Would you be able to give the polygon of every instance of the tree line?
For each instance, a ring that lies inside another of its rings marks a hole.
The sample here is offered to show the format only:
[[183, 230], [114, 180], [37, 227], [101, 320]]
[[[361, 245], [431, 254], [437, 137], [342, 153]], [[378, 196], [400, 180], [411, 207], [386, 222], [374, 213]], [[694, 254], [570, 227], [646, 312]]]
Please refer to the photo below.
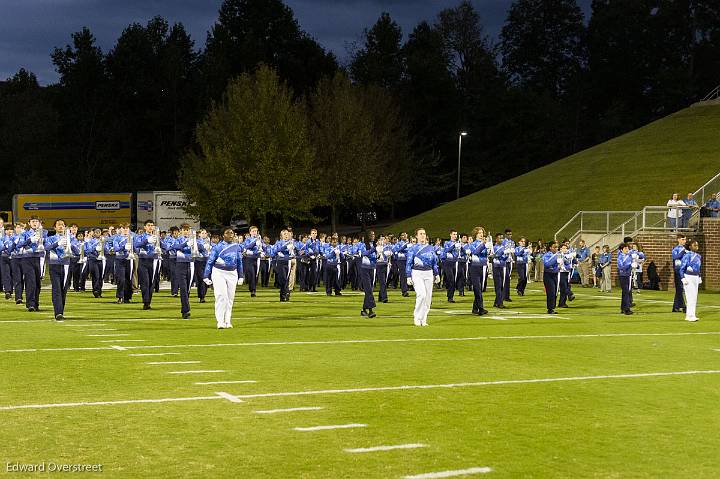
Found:
[[386, 216], [408, 216], [455, 197], [458, 132], [470, 132], [463, 144], [462, 195], [503, 181], [640, 126], [696, 102], [720, 82], [720, 8], [712, 0], [594, 0], [587, 20], [574, 0], [514, 0], [498, 39], [488, 37], [480, 13], [467, 0], [404, 33], [387, 12], [366, 29], [344, 65], [300, 27], [291, 9], [280, 0], [225, 0], [202, 46], [197, 45], [180, 23], [171, 25], [161, 16], [127, 26], [109, 51], [102, 51], [88, 27], [71, 35], [69, 44], [50, 53], [60, 81], [41, 88], [34, 74], [23, 69], [0, 85], [0, 170], [3, 178], [0, 205], [7, 208], [13, 193], [161, 190], [182, 187], [212, 222], [246, 219], [272, 225], [290, 220], [339, 221], [358, 211], [375, 210]]

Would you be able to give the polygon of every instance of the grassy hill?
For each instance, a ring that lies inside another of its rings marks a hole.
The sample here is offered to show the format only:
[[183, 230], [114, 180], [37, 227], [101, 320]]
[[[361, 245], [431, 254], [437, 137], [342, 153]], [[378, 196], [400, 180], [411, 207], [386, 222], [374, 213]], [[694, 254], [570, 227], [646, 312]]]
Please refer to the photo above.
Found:
[[447, 236], [450, 227], [468, 232], [476, 225], [486, 226], [493, 233], [508, 227], [512, 228], [516, 238], [524, 234], [533, 239], [541, 238], [548, 239], [579, 210], [638, 210], [647, 205], [664, 205], [674, 191], [684, 196], [694, 191], [720, 171], [720, 104], [688, 108], [629, 133], [494, 186], [469, 195], [393, 225], [389, 230], [394, 232], [410, 231], [419, 226], [425, 227], [431, 236]]

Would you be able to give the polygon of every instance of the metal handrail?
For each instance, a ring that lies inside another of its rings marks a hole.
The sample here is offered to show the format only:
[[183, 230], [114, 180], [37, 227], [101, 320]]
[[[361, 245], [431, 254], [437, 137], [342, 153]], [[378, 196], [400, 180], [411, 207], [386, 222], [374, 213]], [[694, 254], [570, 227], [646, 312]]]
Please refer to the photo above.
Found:
[[720, 97], [720, 85], [717, 86], [700, 101], [709, 101], [717, 98]]
[[[693, 194], [694, 197], [701, 196], [699, 204], [704, 205], [706, 201], [705, 200], [705, 189], [712, 183], [720, 179], [720, 173], [717, 174], [703, 185], [695, 192]], [[720, 189], [720, 184], [719, 187]]]

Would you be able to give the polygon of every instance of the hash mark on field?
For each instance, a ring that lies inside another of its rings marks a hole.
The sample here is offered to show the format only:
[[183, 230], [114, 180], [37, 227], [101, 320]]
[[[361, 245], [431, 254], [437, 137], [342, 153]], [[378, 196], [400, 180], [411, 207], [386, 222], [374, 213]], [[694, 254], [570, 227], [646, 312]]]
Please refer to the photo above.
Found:
[[492, 472], [492, 469], [488, 467], [474, 467], [470, 468], [461, 470], [445, 471], [404, 476], [404, 479], [435, 479], [467, 475], [476, 474], [483, 474], [487, 473]]
[[112, 345], [111, 348], [122, 351], [126, 351], [128, 349], [118, 345]]
[[[169, 352], [165, 353], [145, 353], [133, 354], [129, 354], [129, 356], [134, 357], [139, 357], [156, 356], [175, 355], [179, 355], [182, 353], [176, 352]], [[116, 346], [111, 346], [114, 347]], [[122, 348], [125, 349], [127, 348]]]
[[99, 342], [103, 343], [118, 342], [124, 342], [122, 343], [129, 342], [144, 342], [147, 340], [137, 339], [114, 339], [112, 340], [100, 340]]
[[169, 365], [176, 364], [197, 364], [202, 362], [200, 361], [169, 361], [161, 362], [163, 361], [159, 361], [155, 362], [147, 362], [144, 364], [153, 365], [166, 365], [171, 364]]
[[176, 371], [168, 372], [168, 374], [192, 374], [211, 373], [218, 373], [227, 372], [224, 370], [189, 370], [187, 371]]
[[196, 382], [193, 384], [198, 385], [205, 385], [226, 384], [236, 384], [251, 383], [255, 383], [258, 381], [252, 380], [238, 380], [236, 381], [223, 381], [201, 382]]
[[308, 427], [298, 427], [292, 428], [293, 430], [305, 432], [311, 431], [324, 430], [342, 429], [355, 428], [360, 428], [367, 427], [367, 424], [363, 424], [351, 423], [353, 424], [335, 425], [318, 426]]
[[345, 452], [352, 453], [363, 453], [370, 452], [387, 451], [401, 449], [408, 449], [423, 448], [428, 446], [425, 444], [401, 444], [403, 445], [384, 446], [380, 446], [365, 448], [360, 448], [344, 449]]
[[91, 337], [113, 337], [126, 336], [130, 336], [130, 334], [124, 333], [120, 333], [118, 334], [90, 334], [86, 336]]
[[245, 401], [243, 401], [236, 396], [225, 392], [216, 392], [217, 395], [230, 401], [231, 402], [238, 403], [242, 403]]
[[259, 414], [271, 414], [285, 412], [306, 411], [317, 410], [321, 410], [325, 408], [321, 407], [298, 407], [296, 408], [277, 409], [267, 410], [257, 410], [252, 412]]
[[90, 327], [105, 326], [105, 324], [96, 323], [82, 324], [69, 324], [65, 323], [64, 326], [69, 327]]

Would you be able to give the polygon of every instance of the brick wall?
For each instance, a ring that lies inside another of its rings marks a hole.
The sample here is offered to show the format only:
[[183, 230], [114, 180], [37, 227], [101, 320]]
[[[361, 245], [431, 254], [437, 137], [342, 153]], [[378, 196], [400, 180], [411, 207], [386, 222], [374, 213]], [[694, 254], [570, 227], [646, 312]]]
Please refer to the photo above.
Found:
[[[701, 218], [701, 229], [698, 233], [688, 234], [688, 238], [695, 238], [699, 244], [699, 252], [702, 256], [703, 282], [701, 286], [708, 290], [720, 290], [720, 218]], [[673, 269], [671, 253], [672, 249], [676, 244], [676, 234], [658, 233], [641, 233], [635, 239], [640, 245], [647, 258], [643, 267], [644, 281], [647, 281], [647, 268], [651, 260], [655, 262], [660, 280], [660, 286], [662, 290], [674, 289], [673, 278]], [[616, 262], [612, 268], [613, 283], [618, 285]], [[616, 252], [613, 252], [613, 259], [616, 261]]]

